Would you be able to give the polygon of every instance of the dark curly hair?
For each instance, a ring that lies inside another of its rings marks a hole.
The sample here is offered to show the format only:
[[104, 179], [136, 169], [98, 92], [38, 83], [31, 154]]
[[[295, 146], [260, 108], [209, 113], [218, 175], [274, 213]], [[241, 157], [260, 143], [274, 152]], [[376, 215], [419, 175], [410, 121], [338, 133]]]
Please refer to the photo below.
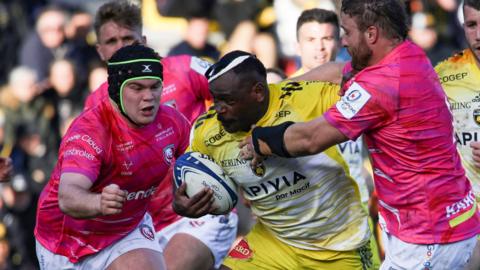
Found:
[[343, 0], [342, 3], [341, 12], [355, 19], [356, 22], [360, 31], [365, 31], [368, 27], [373, 25], [378, 27], [383, 30], [387, 38], [405, 40], [408, 33], [408, 25], [406, 11], [403, 1], [399, 0]]

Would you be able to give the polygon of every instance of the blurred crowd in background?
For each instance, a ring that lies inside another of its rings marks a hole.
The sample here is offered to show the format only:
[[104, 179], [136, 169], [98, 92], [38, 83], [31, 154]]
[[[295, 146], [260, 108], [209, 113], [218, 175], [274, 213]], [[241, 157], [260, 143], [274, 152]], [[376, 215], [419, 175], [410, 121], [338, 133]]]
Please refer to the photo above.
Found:
[[[87, 95], [106, 80], [106, 69], [95, 49], [95, 36], [93, 28], [95, 10], [106, 1], [100, 0], [50, 0], [1, 0], [0, 5], [0, 58], [3, 62], [0, 66], [0, 155], [13, 158], [15, 174], [11, 182], [0, 187], [0, 269], [37, 269], [33, 231], [37, 199], [55, 163], [61, 137], [72, 119], [80, 113]], [[296, 40], [296, 21], [302, 10], [318, 7], [339, 12], [341, 0], [144, 0], [135, 2], [142, 6], [144, 33], [148, 38], [148, 44], [164, 56], [169, 55], [188, 54], [198, 56], [213, 62], [227, 52], [238, 49], [254, 53], [269, 68], [277, 68], [290, 75], [301, 66], [295, 50]], [[463, 36], [460, 0], [412, 0], [406, 2], [411, 20], [410, 38], [425, 50], [433, 65], [466, 47]], [[341, 50], [336, 60], [344, 61], [349, 59], [348, 52]]]

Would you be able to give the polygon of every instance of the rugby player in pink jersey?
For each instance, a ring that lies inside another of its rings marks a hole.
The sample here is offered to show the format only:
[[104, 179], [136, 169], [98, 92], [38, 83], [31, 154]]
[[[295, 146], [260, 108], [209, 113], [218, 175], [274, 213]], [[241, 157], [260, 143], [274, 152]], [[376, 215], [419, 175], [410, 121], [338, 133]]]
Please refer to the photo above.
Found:
[[[207, 215], [197, 219], [178, 216], [172, 209], [173, 195], [172, 176], [166, 176], [167, 181], [163, 181], [157, 189], [149, 209], [164, 255], [166, 264], [169, 270], [194, 270], [209, 269], [220, 266], [236, 236], [238, 218], [235, 212], [224, 216]], [[164, 88], [162, 93], [161, 102], [175, 107], [192, 122], [202, 113], [206, 110], [205, 101], [211, 99], [207, 81], [202, 72], [208, 68], [208, 63], [198, 58], [184, 55], [164, 58], [162, 62], [164, 69]], [[107, 3], [100, 7], [96, 14], [95, 21], [95, 31], [97, 35], [97, 51], [103, 60], [107, 61], [121, 47], [137, 42], [143, 44], [147, 43], [146, 37], [142, 35], [142, 26], [141, 13], [139, 7], [125, 1], [114, 1]], [[104, 83], [99, 89], [95, 91], [88, 97], [85, 109], [93, 107], [108, 97], [108, 83]], [[195, 209], [195, 200], [190, 202], [192, 209]]]
[[256, 166], [264, 156], [273, 154], [284, 157], [308, 155], [320, 152], [333, 145], [364, 134], [371, 155], [375, 184], [378, 193], [380, 218], [382, 222], [385, 259], [380, 269], [463, 269], [470, 258], [476, 242], [476, 236], [480, 231], [480, 218], [472, 188], [466, 176], [454, 144], [452, 118], [445, 95], [441, 87], [437, 76], [425, 54], [419, 47], [405, 39], [408, 28], [403, 4], [396, 0], [343, 0], [341, 11], [341, 25], [345, 32], [342, 42], [352, 56], [344, 71], [355, 75], [343, 85], [344, 94], [340, 101], [321, 117], [306, 123], [289, 123], [273, 127], [254, 129], [252, 138], [241, 143], [243, 159], [252, 159], [252, 166]]
[[151, 49], [142, 45], [131, 45], [118, 50], [111, 58], [108, 65], [109, 98], [76, 118], [62, 140], [57, 164], [48, 183], [42, 193], [39, 200], [35, 233], [37, 241], [37, 256], [42, 269], [166, 269], [161, 249], [156, 238], [152, 220], [147, 211], [148, 205], [160, 182], [167, 174], [172, 161], [183, 152], [188, 145], [190, 125], [187, 119], [175, 110], [160, 104], [163, 77], [160, 57]]

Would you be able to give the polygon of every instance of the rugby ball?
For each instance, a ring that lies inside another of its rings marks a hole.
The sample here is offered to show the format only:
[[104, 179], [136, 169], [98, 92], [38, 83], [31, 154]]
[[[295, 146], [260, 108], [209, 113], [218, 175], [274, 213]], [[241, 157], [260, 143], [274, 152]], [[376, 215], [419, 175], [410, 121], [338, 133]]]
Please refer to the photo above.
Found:
[[235, 206], [238, 200], [238, 196], [236, 191], [236, 187], [233, 181], [227, 176], [222, 168], [209, 156], [198, 152], [188, 152], [179, 157], [175, 162], [173, 175], [175, 184], [178, 188], [184, 181], [186, 184], [186, 193], [190, 198], [202, 190], [206, 187], [210, 188], [213, 192], [214, 204], [217, 208], [212, 214], [220, 215], [225, 214], [232, 210]]

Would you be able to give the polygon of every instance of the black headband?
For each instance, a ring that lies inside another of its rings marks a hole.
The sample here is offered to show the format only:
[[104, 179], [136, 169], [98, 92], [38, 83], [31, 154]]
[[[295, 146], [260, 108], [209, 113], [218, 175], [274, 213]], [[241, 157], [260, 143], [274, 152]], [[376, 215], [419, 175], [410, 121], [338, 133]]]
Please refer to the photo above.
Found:
[[209, 83], [213, 81], [229, 71], [233, 69], [242, 63], [247, 59], [255, 56], [251, 54], [241, 51], [236, 50], [227, 54], [223, 57], [216, 63], [208, 68], [205, 74], [206, 78], [207, 78]]

